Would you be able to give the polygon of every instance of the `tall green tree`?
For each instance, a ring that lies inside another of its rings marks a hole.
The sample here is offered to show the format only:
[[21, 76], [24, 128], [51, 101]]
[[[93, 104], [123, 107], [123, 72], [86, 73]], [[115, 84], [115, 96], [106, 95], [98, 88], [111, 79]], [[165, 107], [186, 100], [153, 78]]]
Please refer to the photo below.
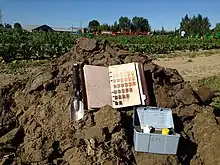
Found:
[[131, 29], [131, 21], [128, 17], [124, 16], [126, 17], [120, 17], [119, 20], [119, 28], [125, 30], [127, 30]]
[[100, 24], [98, 20], [94, 20], [90, 21], [88, 26], [92, 32], [97, 32], [99, 28]]
[[180, 30], [184, 30], [187, 34], [191, 35], [192, 34], [199, 34], [203, 35], [210, 32], [210, 29], [211, 25], [209, 20], [208, 17], [204, 17], [200, 14], [199, 13], [196, 17], [195, 15], [191, 18], [190, 19], [188, 15], [187, 15], [183, 18], [182, 19], [180, 23]]
[[136, 16], [132, 18], [132, 20], [133, 30], [134, 30], [138, 32], [142, 32], [146, 31], [150, 32], [151, 29], [149, 23], [147, 19], [143, 17], [138, 17]]
[[204, 19], [203, 17], [202, 26], [204, 28], [200, 29], [202, 30], [201, 33], [204, 34], [211, 32], [210, 31], [211, 24], [208, 18], [209, 17], [205, 17]]
[[117, 21], [116, 20], [112, 26], [111, 24], [110, 30], [113, 32], [117, 32], [119, 29], [119, 25]]
[[164, 35], [165, 35], [166, 32], [164, 27], [162, 26], [161, 30], [161, 34]]
[[110, 31], [110, 25], [106, 24], [103, 24], [99, 26], [99, 30], [102, 31]]
[[180, 29], [186, 31], [184, 32], [190, 33], [190, 28], [191, 20], [187, 14], [183, 19], [182, 17], [182, 20], [180, 24]]
[[12, 28], [13, 27], [9, 24], [5, 24], [5, 26], [3, 27], [10, 29], [8, 28]]
[[14, 23], [14, 28], [17, 29], [22, 29], [22, 27], [20, 23]]
[[216, 32], [220, 32], [220, 23], [217, 23], [214, 29], [215, 34]]

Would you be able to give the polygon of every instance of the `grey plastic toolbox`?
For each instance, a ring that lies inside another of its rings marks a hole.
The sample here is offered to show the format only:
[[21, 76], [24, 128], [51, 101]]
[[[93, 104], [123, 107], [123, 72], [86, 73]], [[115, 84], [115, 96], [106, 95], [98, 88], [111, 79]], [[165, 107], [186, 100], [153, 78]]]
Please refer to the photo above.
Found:
[[175, 133], [175, 132], [171, 135], [164, 135], [156, 133], [144, 133], [139, 129], [138, 131], [138, 126], [140, 129], [140, 125], [149, 125], [155, 128], [160, 128], [158, 129], [167, 128], [173, 128], [174, 130], [174, 125], [173, 121], [172, 110], [168, 108], [150, 107], [138, 107], [134, 109], [133, 121], [134, 129], [134, 147], [135, 151], [141, 152], [145, 152], [163, 154], [176, 154], [177, 152], [179, 142], [180, 134]]

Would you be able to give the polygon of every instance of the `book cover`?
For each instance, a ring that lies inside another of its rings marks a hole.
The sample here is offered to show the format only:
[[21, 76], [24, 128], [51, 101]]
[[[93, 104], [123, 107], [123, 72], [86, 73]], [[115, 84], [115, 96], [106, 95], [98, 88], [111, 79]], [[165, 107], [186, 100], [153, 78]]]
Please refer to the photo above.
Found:
[[103, 67], [90, 65], [85, 65], [83, 69], [84, 73], [84, 78], [86, 91], [87, 103], [88, 109], [92, 109], [99, 108], [105, 105], [109, 105], [112, 106], [111, 94], [109, 78], [108, 72], [108, 68], [107, 67]]

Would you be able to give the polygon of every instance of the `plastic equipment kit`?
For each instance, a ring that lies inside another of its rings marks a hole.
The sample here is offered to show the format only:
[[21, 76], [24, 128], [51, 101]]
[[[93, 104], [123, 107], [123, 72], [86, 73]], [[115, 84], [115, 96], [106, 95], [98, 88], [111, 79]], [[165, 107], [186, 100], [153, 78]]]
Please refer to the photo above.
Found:
[[[176, 154], [178, 147], [179, 142], [180, 134], [175, 133], [174, 128], [174, 126], [172, 114], [172, 110], [168, 108], [150, 107], [138, 107], [134, 109], [133, 123], [134, 129], [134, 147], [135, 151], [142, 152], [146, 152], [162, 154]], [[147, 125], [151, 127], [151, 128], [150, 132], [144, 132], [149, 130], [144, 130], [145, 126], [147, 126]]]

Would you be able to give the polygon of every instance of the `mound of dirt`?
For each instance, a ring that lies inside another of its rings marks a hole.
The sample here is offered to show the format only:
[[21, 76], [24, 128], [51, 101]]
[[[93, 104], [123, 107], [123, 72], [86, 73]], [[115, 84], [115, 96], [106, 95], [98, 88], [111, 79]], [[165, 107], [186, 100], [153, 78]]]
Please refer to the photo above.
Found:
[[[136, 164], [140, 165], [153, 164], [167, 165], [184, 164], [200, 164], [211, 165], [220, 164], [219, 153], [217, 148], [220, 144], [219, 139], [219, 124], [215, 121], [215, 116], [211, 107], [207, 105], [206, 96], [201, 97], [201, 92], [194, 91], [188, 82], [184, 82], [182, 76], [174, 69], [164, 68], [154, 64], [147, 54], [137, 53], [133, 53], [123, 49], [118, 45], [108, 43], [104, 40], [100, 42], [93, 39], [80, 38], [75, 48], [58, 59], [51, 61], [51, 67], [45, 70], [34, 72], [22, 78], [16, 77], [16, 80], [3, 84], [0, 89], [1, 116], [0, 139], [0, 156], [2, 164], [24, 164], [43, 165], [47, 164], [64, 165], [85, 165], [98, 164], [102, 165], [125, 164]], [[181, 133], [181, 138], [177, 155], [163, 155], [135, 152], [132, 145], [132, 108], [127, 108], [119, 110], [106, 106], [95, 112], [85, 112], [85, 116], [83, 120], [79, 122], [72, 122], [69, 118], [68, 106], [71, 98], [72, 84], [71, 86], [72, 67], [74, 62], [82, 62], [93, 65], [106, 66], [134, 62], [140, 62], [144, 64], [144, 68], [149, 86], [151, 98], [151, 105], [172, 108], [174, 116], [175, 128], [176, 132]]]

